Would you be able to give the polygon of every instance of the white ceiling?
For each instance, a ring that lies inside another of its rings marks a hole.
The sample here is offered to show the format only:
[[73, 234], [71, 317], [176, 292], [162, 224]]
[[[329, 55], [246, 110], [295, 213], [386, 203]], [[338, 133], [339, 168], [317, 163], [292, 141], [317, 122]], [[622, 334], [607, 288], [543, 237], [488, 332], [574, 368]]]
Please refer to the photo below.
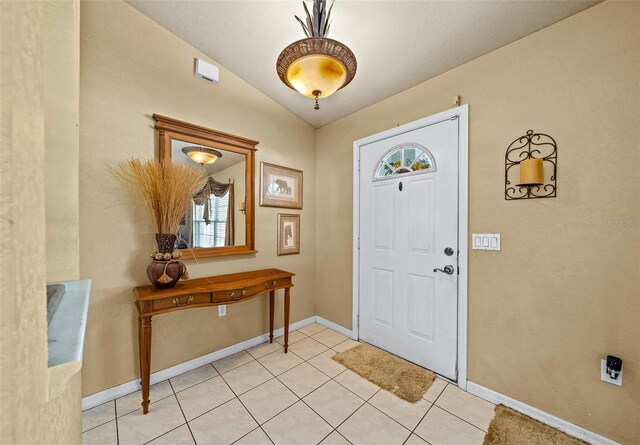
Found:
[[281, 50], [290, 43], [305, 36], [293, 15], [304, 15], [301, 0], [259, 1], [128, 0], [128, 3], [314, 126], [320, 127], [527, 35], [598, 3], [584, 0], [564, 1], [515, 0], [509, 1], [360, 1], [338, 0], [332, 12], [333, 22], [329, 36], [349, 46], [357, 57], [358, 69], [355, 78], [346, 88], [321, 101], [321, 110], [313, 110], [313, 100], [296, 93], [281, 82], [275, 71], [276, 60]]

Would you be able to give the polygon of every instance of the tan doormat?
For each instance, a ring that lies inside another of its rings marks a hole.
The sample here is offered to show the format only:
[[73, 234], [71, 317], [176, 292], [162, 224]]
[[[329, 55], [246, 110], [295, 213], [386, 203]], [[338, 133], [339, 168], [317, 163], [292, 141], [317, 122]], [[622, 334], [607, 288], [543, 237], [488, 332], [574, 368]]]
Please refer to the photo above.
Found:
[[414, 403], [418, 402], [429, 388], [435, 379], [434, 373], [382, 350], [366, 344], [362, 344], [348, 350], [336, 354], [331, 358], [354, 372], [382, 388], [409, 402]]
[[495, 409], [495, 415], [489, 426], [488, 431], [484, 439], [483, 445], [588, 445], [586, 442], [568, 435], [554, 428], [507, 407], [503, 405], [497, 405]]

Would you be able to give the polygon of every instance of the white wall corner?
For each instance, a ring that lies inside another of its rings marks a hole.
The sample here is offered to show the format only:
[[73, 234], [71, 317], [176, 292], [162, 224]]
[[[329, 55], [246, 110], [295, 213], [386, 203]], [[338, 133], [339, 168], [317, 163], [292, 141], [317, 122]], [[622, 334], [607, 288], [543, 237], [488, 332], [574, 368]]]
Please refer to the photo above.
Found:
[[346, 328], [319, 316], [316, 316], [316, 322], [321, 325], [324, 326], [352, 339], [357, 340], [357, 336], [354, 331]]

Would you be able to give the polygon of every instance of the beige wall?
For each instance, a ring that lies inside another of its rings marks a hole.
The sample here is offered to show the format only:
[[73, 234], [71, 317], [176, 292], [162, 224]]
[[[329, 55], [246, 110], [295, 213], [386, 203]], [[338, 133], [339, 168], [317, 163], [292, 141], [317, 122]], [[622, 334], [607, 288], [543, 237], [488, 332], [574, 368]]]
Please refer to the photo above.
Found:
[[44, 57], [45, 145], [45, 188], [47, 282], [79, 279], [79, 234], [78, 219], [79, 213], [78, 182], [79, 134], [78, 128], [79, 114], [79, 1], [66, 1], [43, 2], [45, 22], [43, 43]]
[[[123, 2], [83, 2], [81, 11], [80, 192], [80, 276], [93, 279], [83, 378], [83, 394], [87, 395], [138, 378], [136, 314], [131, 288], [148, 283], [145, 272], [149, 254], [154, 250], [154, 233], [130, 200], [107, 173], [106, 167], [129, 157], [150, 158], [154, 156], [153, 112], [258, 140], [256, 171], [261, 160], [304, 170], [305, 178], [301, 255], [276, 257], [276, 214], [287, 210], [258, 207], [256, 217], [256, 255], [186, 261], [191, 277], [198, 277], [270, 267], [295, 272], [291, 319], [295, 321], [315, 315], [315, 129], [225, 69], [220, 66], [220, 84], [213, 85], [193, 75], [194, 58], [207, 57]], [[163, 369], [267, 332], [268, 328], [266, 299], [261, 298], [228, 307], [227, 317], [219, 318], [214, 308], [196, 309], [154, 317], [152, 371]], [[279, 294], [276, 323], [282, 325], [282, 298]]]
[[[640, 2], [605, 2], [320, 129], [317, 135], [317, 185], [333, 184], [318, 194], [317, 253], [317, 302], [318, 314], [344, 326], [351, 327], [351, 285], [352, 141], [446, 109], [457, 93], [470, 105], [470, 233], [502, 233], [502, 252], [470, 251], [469, 278], [469, 339], [468, 379], [623, 443], [640, 443], [640, 347], [640, 277], [640, 203], [638, 193], [640, 158], [639, 95], [640, 53]], [[550, 134], [558, 141], [558, 195], [557, 199], [504, 201], [504, 154], [508, 143], [529, 129]], [[625, 360], [624, 386], [620, 388], [599, 381], [599, 360], [610, 352]], [[616, 225], [615, 220], [633, 220], [629, 225]]]
[[46, 69], [46, 53], [52, 46], [43, 44], [47, 31], [64, 23], [74, 29], [74, 4], [70, 8], [62, 7], [52, 16], [52, 8], [43, 8], [42, 2], [0, 2], [1, 57], [0, 120], [1, 141], [0, 158], [0, 194], [2, 198], [0, 209], [0, 231], [2, 238], [0, 257], [0, 381], [0, 443], [10, 445], [35, 444], [68, 444], [81, 444], [80, 383], [79, 363], [75, 362], [51, 369], [47, 368], [47, 333], [45, 288], [47, 265], [45, 259], [45, 112], [46, 94], [43, 81]]

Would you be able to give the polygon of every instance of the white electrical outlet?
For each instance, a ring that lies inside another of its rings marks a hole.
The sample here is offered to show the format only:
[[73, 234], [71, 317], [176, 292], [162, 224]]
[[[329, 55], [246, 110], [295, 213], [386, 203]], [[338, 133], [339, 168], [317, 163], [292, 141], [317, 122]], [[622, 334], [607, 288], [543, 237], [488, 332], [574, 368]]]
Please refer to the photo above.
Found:
[[226, 316], [227, 312], [226, 307], [226, 305], [222, 305], [218, 306], [218, 316], [221, 317]]
[[619, 374], [617, 379], [613, 379], [607, 374], [607, 370], [606, 359], [601, 359], [601, 380], [605, 382], [613, 384], [618, 386], [622, 386], [622, 382], [624, 365], [622, 365], [622, 368]]

